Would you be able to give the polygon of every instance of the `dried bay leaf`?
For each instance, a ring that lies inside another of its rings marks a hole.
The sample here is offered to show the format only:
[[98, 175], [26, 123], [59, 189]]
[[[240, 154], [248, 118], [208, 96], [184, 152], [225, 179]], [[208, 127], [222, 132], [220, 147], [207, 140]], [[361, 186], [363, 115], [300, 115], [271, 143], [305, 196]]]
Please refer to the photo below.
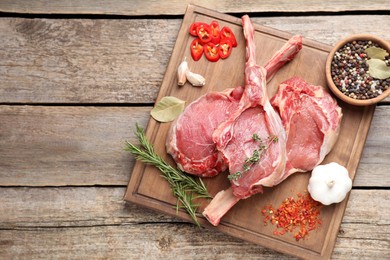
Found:
[[185, 101], [184, 101], [172, 96], [165, 96], [167, 97], [163, 97], [160, 101], [156, 103], [155, 107], [151, 110], [151, 116], [156, 120], [160, 122], [168, 122], [172, 121], [178, 117], [184, 110], [185, 105]]
[[370, 47], [366, 49], [365, 52], [368, 56], [369, 58], [373, 59], [377, 59], [384, 60], [387, 55], [389, 55], [386, 50], [378, 47]]
[[381, 79], [386, 79], [390, 77], [390, 67], [387, 66], [385, 62], [385, 61], [378, 59], [369, 59], [367, 62], [368, 66], [369, 64], [369, 69], [368, 73], [374, 78]]

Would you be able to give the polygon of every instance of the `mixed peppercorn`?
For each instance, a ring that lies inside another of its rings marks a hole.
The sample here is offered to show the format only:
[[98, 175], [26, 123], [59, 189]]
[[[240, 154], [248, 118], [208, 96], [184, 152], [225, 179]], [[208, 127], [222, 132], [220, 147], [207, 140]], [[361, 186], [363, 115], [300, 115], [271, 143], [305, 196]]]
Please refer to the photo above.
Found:
[[[390, 78], [384, 79], [376, 79], [370, 76], [367, 61], [369, 58], [365, 50], [371, 47], [380, 47], [378, 44], [371, 41], [354, 41], [346, 44], [337, 51], [334, 56], [331, 65], [331, 75], [334, 83], [343, 94], [349, 97], [362, 100], [374, 98], [381, 94], [390, 87]], [[388, 55], [385, 60], [388, 67], [390, 64], [390, 58]]]
[[278, 208], [274, 209], [272, 205], [267, 205], [262, 209], [263, 221], [266, 226], [269, 223], [277, 226], [273, 233], [275, 235], [283, 235], [288, 232], [294, 232], [294, 236], [297, 241], [306, 237], [306, 239], [310, 231], [314, 230], [321, 224], [320, 215], [320, 209], [324, 206], [320, 203], [312, 199], [308, 193], [302, 194], [298, 193], [296, 198], [292, 197], [286, 198]]

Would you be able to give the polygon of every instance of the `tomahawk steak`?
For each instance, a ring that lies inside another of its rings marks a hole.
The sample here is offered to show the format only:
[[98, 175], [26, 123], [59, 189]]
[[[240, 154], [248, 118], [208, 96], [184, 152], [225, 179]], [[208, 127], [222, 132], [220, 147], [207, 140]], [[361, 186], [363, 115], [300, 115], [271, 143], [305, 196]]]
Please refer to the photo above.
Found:
[[[228, 89], [222, 92], [211, 92], [204, 95], [188, 105], [181, 115], [172, 123], [166, 144], [167, 151], [173, 158], [180, 169], [191, 174], [203, 177], [212, 177], [227, 169], [227, 164], [212, 138], [213, 132], [218, 128], [220, 124], [228, 120], [232, 113], [238, 109], [239, 103], [243, 93], [243, 87], [237, 87], [232, 89]], [[289, 39], [273, 57], [269, 60], [265, 66], [267, 73], [267, 80], [269, 80], [284, 64], [293, 59], [302, 47], [302, 37], [297, 35]]]
[[266, 88], [266, 70], [256, 64], [254, 36], [254, 29], [249, 17], [245, 14], [242, 18], [244, 35], [246, 40], [245, 88], [238, 107], [228, 119], [219, 125], [213, 134], [213, 139], [217, 145], [218, 150], [222, 153], [229, 168], [231, 186], [228, 190], [219, 192], [202, 213], [214, 225], [218, 225], [222, 216], [241, 199], [247, 198], [262, 191], [262, 186], [272, 186], [279, 180], [284, 172], [286, 161], [286, 140], [285, 131], [279, 116], [270, 104]]

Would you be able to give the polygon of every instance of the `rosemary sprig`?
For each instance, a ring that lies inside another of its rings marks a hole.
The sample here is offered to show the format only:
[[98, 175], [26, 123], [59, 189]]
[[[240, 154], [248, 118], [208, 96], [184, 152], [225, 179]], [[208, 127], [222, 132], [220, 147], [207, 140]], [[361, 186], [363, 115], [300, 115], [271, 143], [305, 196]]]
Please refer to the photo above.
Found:
[[[198, 205], [193, 203], [196, 198], [211, 198], [204, 184], [200, 178], [194, 178], [186, 174], [180, 170], [173, 167], [161, 158], [155, 151], [151, 143], [146, 138], [143, 128], [136, 124], [136, 129], [135, 134], [140, 144], [139, 147], [126, 141], [125, 150], [129, 151], [139, 160], [147, 164], [154, 166], [162, 172], [161, 176], [167, 180], [172, 190], [173, 195], [179, 200], [175, 209], [184, 208], [191, 217], [196, 225], [200, 226], [199, 222], [197, 221], [196, 212]], [[198, 194], [195, 197], [194, 194]]]

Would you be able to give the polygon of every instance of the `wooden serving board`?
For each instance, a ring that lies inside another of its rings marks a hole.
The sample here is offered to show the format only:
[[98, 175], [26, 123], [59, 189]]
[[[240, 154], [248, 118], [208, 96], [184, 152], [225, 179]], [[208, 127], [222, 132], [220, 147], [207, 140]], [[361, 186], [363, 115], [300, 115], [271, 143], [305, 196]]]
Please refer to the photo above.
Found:
[[[219, 91], [244, 84], [245, 42], [242, 30], [241, 19], [196, 6], [189, 5], [183, 20], [172, 55], [165, 74], [157, 100], [165, 96], [174, 96], [186, 101], [188, 104], [202, 95], [210, 91]], [[223, 218], [218, 227], [212, 227], [199, 213], [199, 221], [204, 226], [217, 229], [227, 234], [291, 255], [307, 259], [320, 258], [327, 258], [331, 256], [348, 199], [338, 204], [325, 207], [321, 210], [322, 224], [319, 228], [309, 233], [308, 239], [296, 241], [291, 233], [280, 236], [273, 235], [276, 226], [271, 225], [264, 226], [261, 210], [264, 206], [271, 204], [278, 207], [285, 198], [295, 196], [298, 191], [302, 193], [306, 190], [310, 173], [295, 173], [278, 186], [271, 188], [265, 188], [264, 193], [255, 195], [236, 204]], [[375, 107], [352, 107], [340, 102], [343, 112], [342, 126], [339, 138], [331, 153], [326, 157], [323, 163], [335, 161], [346, 167], [349, 171], [351, 178], [354, 178], [373, 116]], [[176, 202], [166, 181], [160, 176], [160, 172], [153, 167], [137, 162], [134, 167], [125, 197], [126, 201], [132, 202], [191, 221], [189, 216], [183, 211], [176, 212], [175, 206]], [[238, 44], [228, 59], [213, 63], [206, 60], [204, 56], [197, 62], [192, 61], [189, 47], [193, 37], [189, 35], [188, 30], [190, 24], [196, 21], [210, 22], [217, 19], [221, 27], [227, 25], [233, 30], [237, 38]], [[310, 83], [326, 86], [325, 69], [325, 61], [331, 47], [308, 39], [304, 39], [302, 49], [295, 59], [280, 70], [267, 85], [270, 97], [276, 93], [278, 85], [283, 81], [293, 76], [299, 76]], [[254, 24], [257, 64], [264, 65], [271, 57], [292, 35], [288, 33]], [[158, 123], [154, 119], [150, 119], [146, 132], [147, 137], [153, 143], [158, 154], [174, 165], [173, 161], [165, 150], [165, 142], [171, 123]], [[177, 68], [185, 56], [188, 60], [190, 69], [194, 72], [199, 73], [206, 78], [206, 85], [202, 87], [193, 87], [188, 83], [180, 88], [177, 84]], [[221, 173], [216, 178], [203, 179], [209, 191], [213, 196], [219, 191], [229, 187], [226, 173]], [[200, 214], [209, 201], [204, 200], [199, 209]]]

